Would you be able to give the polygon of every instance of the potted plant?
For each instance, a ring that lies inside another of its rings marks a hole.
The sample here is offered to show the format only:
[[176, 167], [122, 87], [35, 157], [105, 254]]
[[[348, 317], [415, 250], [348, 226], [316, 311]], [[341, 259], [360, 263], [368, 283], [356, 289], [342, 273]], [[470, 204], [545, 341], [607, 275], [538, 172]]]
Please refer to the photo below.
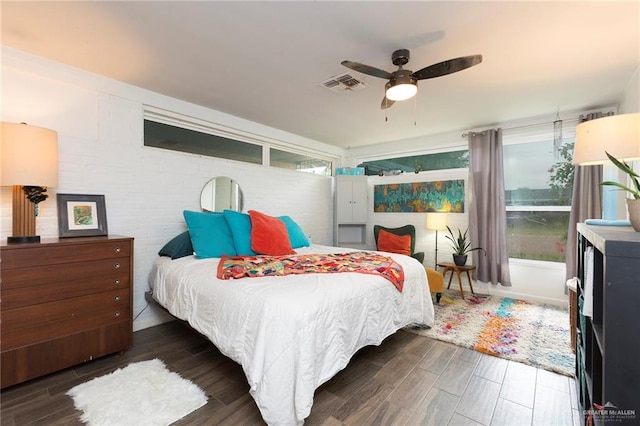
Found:
[[468, 238], [468, 228], [463, 235], [459, 228], [457, 238], [452, 231], [448, 225], [447, 228], [449, 235], [444, 236], [451, 241], [453, 250], [453, 257], [454, 263], [458, 266], [465, 266], [467, 258], [467, 254], [475, 250], [479, 250], [483, 251], [486, 256], [486, 251], [480, 247], [470, 248], [471, 244]]
[[605, 152], [607, 156], [614, 165], [629, 176], [629, 178], [633, 184], [633, 188], [629, 187], [618, 182], [610, 181], [602, 182], [602, 185], [614, 186], [622, 190], [629, 192], [633, 198], [627, 198], [626, 200], [630, 221], [634, 230], [640, 233], [640, 184], [639, 180], [640, 176], [633, 169], [630, 165], [623, 160], [618, 160], [607, 152]]

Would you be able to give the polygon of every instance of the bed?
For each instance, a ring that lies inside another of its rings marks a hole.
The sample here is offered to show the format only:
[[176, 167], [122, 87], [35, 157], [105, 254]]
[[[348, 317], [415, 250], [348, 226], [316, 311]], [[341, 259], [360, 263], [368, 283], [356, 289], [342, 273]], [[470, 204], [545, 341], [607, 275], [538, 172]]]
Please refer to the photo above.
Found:
[[[401, 265], [405, 275], [401, 292], [384, 277], [353, 272], [335, 273], [317, 273], [224, 280], [216, 277], [221, 257], [198, 258], [192, 255], [179, 258], [161, 257], [155, 260], [149, 280], [154, 300], [174, 316], [187, 322], [196, 330], [208, 338], [221, 352], [241, 365], [249, 383], [250, 391], [266, 423], [272, 425], [300, 425], [310, 413], [315, 389], [345, 368], [356, 351], [367, 345], [378, 345], [388, 336], [410, 324], [432, 325], [434, 312], [424, 267], [420, 262], [408, 256], [389, 253], [378, 253], [391, 258]], [[352, 250], [320, 245], [296, 248], [295, 253], [303, 255], [313, 253], [344, 253]]]

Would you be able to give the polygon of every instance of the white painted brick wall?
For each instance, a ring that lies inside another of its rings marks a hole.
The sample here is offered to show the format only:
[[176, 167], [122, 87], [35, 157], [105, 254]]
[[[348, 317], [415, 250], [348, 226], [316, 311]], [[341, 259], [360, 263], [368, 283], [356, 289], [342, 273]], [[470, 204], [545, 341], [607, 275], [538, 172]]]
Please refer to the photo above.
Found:
[[[105, 194], [109, 233], [134, 237], [134, 316], [142, 311], [146, 304], [144, 294], [148, 289], [148, 274], [159, 249], [174, 236], [186, 229], [182, 215], [184, 209], [199, 210], [200, 189], [214, 176], [227, 176], [239, 182], [245, 197], [245, 210], [254, 209], [273, 215], [289, 214], [317, 244], [331, 244], [333, 220], [332, 178], [152, 148], [143, 147], [143, 105], [150, 100], [139, 96], [139, 92], [122, 87], [119, 94], [106, 93], [101, 85], [90, 86], [83, 72], [70, 70], [59, 78], [53, 66], [24, 67], [8, 66], [3, 61], [2, 78], [3, 105], [2, 121], [24, 122], [58, 131], [59, 155], [59, 187], [49, 189], [49, 199], [40, 204], [40, 216], [37, 220], [37, 232], [44, 237], [58, 235], [56, 193]], [[11, 234], [11, 188], [2, 188], [0, 212], [0, 237], [4, 239]], [[134, 323], [135, 331], [161, 322], [165, 319], [158, 309], [146, 309]], [[182, 114], [183, 102], [161, 97], [165, 108], [176, 107], [172, 110]], [[75, 77], [84, 81], [82, 85], [74, 84]], [[118, 86], [117, 82], [111, 82], [108, 86]]]

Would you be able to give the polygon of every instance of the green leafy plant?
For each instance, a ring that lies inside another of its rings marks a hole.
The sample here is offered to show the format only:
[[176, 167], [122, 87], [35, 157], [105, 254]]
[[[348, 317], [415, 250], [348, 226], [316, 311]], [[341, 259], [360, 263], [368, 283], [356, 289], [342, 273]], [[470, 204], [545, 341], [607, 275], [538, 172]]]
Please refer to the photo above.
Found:
[[470, 248], [471, 244], [468, 238], [468, 228], [463, 235], [459, 228], [457, 238], [452, 231], [448, 225], [447, 228], [449, 235], [444, 236], [451, 241], [452, 245], [451, 247], [454, 249], [454, 254], [459, 255], [464, 255], [470, 252], [477, 250], [481, 250], [486, 256], [486, 251], [480, 247]]
[[571, 201], [575, 167], [572, 162], [574, 143], [567, 143], [560, 146], [559, 153], [560, 160], [551, 166], [548, 170], [550, 174], [548, 183], [553, 195], [559, 204], [560, 205], [570, 205]]
[[610, 181], [606, 181], [602, 182], [602, 185], [614, 186], [620, 189], [628, 192], [636, 199], [640, 199], [640, 183], [638, 179], [640, 176], [633, 169], [630, 165], [623, 160], [619, 160], [614, 157], [607, 152], [605, 152], [608, 157], [613, 164], [622, 171], [626, 173], [629, 177], [633, 184], [634, 188], [631, 188], [618, 182]]

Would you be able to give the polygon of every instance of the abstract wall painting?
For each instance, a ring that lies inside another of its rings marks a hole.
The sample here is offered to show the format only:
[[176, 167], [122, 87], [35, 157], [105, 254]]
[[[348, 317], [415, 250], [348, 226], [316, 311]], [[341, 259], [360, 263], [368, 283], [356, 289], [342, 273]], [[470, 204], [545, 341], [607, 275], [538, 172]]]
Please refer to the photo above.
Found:
[[374, 185], [374, 212], [431, 212], [464, 213], [464, 203], [465, 199], [464, 180], [448, 180], [443, 181], [404, 183]]

